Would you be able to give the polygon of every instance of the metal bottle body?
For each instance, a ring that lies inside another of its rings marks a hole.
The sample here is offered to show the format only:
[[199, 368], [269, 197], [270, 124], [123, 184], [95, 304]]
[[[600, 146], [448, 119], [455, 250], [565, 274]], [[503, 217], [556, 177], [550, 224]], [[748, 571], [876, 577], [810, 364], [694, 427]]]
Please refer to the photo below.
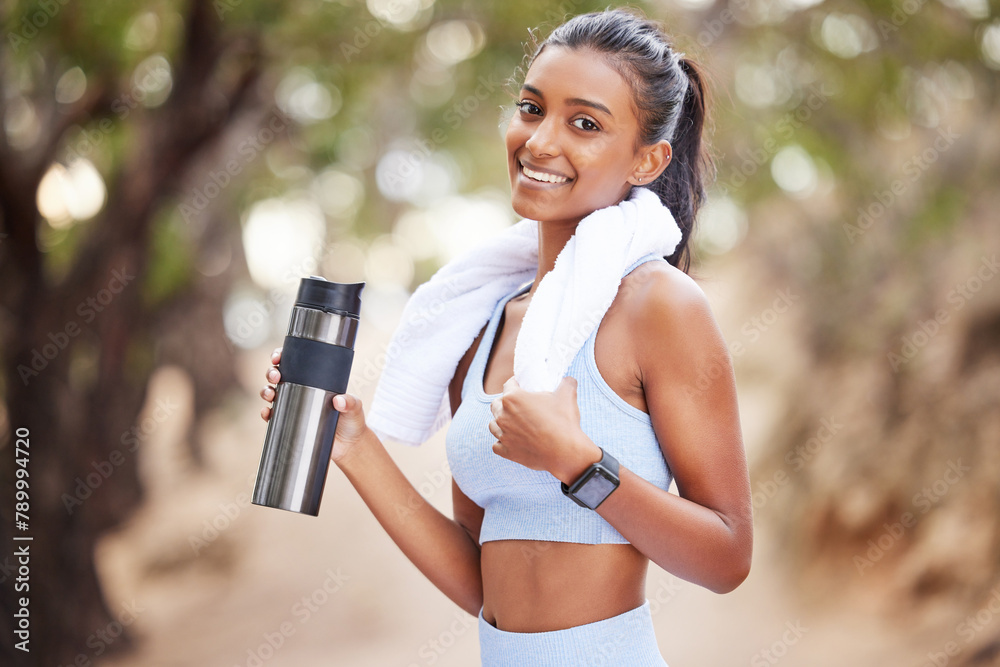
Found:
[[346, 392], [358, 322], [357, 318], [348, 313], [328, 312], [297, 302], [292, 311], [279, 368], [282, 378], [276, 388], [252, 501], [256, 504], [316, 516], [319, 510], [339, 413], [333, 408], [332, 399], [336, 394]]

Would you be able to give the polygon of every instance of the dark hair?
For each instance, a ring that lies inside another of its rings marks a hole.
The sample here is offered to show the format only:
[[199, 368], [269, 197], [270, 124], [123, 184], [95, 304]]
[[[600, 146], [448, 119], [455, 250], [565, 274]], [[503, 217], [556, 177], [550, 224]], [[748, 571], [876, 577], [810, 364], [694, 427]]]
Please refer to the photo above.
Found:
[[667, 261], [687, 272], [690, 266], [689, 242], [697, 212], [705, 198], [705, 181], [712, 162], [703, 148], [702, 135], [706, 113], [706, 98], [702, 71], [696, 64], [675, 51], [660, 25], [640, 15], [618, 9], [576, 16], [553, 31], [530, 55], [528, 66], [549, 45], [578, 49], [591, 49], [605, 55], [630, 85], [640, 127], [639, 145], [649, 145], [664, 139], [671, 143], [672, 161], [658, 178], [647, 186], [669, 208], [682, 232], [681, 242]]

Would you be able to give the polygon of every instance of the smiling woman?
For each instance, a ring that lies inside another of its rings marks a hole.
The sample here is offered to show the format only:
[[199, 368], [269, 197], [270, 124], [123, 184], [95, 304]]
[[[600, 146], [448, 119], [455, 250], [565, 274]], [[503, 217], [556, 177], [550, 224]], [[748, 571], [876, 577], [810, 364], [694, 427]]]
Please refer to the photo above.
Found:
[[[556, 30], [532, 55], [505, 139], [513, 208], [526, 218], [489, 243], [456, 257], [410, 297], [367, 418], [357, 397], [338, 394], [332, 404], [341, 414], [331, 456], [402, 551], [438, 588], [478, 620], [483, 665], [552, 666], [591, 664], [664, 667], [643, 591], [648, 562], [719, 593], [734, 590], [749, 573], [752, 545], [751, 497], [729, 353], [700, 288], [687, 275], [687, 242], [704, 195], [702, 131], [705, 109], [701, 78], [694, 64], [675, 52], [659, 26], [631, 13], [618, 10], [576, 17]], [[451, 418], [446, 447], [453, 478], [453, 519], [438, 512], [407, 481], [382, 445], [385, 438], [419, 445]], [[273, 384], [282, 377], [275, 366], [266, 375]], [[268, 385], [261, 396], [272, 402], [275, 389]], [[705, 367], [715, 379], [703, 383]]]

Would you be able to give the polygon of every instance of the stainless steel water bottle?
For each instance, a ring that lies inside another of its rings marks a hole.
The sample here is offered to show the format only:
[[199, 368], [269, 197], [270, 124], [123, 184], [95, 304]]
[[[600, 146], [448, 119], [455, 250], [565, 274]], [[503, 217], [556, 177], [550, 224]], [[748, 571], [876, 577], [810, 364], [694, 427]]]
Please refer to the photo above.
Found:
[[332, 397], [346, 391], [352, 363], [361, 302], [360, 295], [365, 283], [340, 284], [316, 276], [302, 279], [293, 308], [279, 363], [280, 380], [276, 389], [252, 500], [254, 504], [302, 513], [314, 516], [318, 514], [339, 414], [332, 406]]

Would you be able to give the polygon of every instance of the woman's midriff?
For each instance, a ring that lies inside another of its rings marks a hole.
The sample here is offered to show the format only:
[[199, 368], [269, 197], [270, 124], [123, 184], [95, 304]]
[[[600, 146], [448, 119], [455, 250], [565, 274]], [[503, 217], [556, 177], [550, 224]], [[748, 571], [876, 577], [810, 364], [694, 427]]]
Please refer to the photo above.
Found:
[[613, 617], [641, 606], [645, 599], [645, 582], [648, 560], [630, 544], [609, 544], [591, 545], [571, 543], [521, 540], [502, 540], [483, 543], [481, 563], [484, 592], [483, 618], [501, 630], [512, 632], [543, 632], [564, 629]]

